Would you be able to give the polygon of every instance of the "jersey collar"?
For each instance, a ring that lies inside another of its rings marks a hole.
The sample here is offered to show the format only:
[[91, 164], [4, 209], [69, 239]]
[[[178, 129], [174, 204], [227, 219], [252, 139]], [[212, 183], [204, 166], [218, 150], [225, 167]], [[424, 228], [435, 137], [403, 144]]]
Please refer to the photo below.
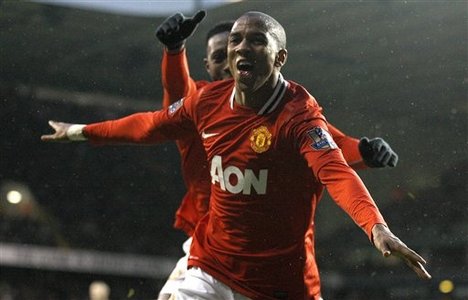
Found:
[[[285, 93], [289, 84], [283, 77], [280, 73], [279, 76], [277, 84], [271, 97], [269, 98], [258, 112], [257, 115], [262, 115], [270, 113], [275, 110], [275, 109], [281, 101], [282, 100]], [[232, 94], [230, 98], [230, 105], [231, 109], [235, 109], [234, 108], [235, 86], [232, 93]]]

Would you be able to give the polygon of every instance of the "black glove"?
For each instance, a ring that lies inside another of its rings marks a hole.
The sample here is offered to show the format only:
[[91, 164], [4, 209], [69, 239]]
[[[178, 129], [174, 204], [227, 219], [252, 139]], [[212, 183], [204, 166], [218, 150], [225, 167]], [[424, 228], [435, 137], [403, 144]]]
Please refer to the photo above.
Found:
[[183, 45], [188, 37], [192, 35], [198, 25], [203, 19], [206, 15], [206, 12], [204, 10], [200, 10], [192, 17], [187, 18], [182, 13], [177, 13], [166, 19], [162, 24], [158, 26], [155, 33], [160, 42], [164, 44], [168, 50], [173, 50], [180, 49]]
[[371, 168], [382, 168], [387, 166], [392, 167], [396, 167], [398, 160], [398, 156], [391, 148], [388, 143], [379, 137], [374, 138], [370, 140], [366, 137], [362, 137], [360, 141], [358, 146], [361, 155], [366, 165]]

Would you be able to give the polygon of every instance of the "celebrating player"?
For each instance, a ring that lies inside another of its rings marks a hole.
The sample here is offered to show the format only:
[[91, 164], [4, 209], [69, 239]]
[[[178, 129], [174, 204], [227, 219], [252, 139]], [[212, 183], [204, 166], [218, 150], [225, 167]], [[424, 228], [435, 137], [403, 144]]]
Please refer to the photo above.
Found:
[[[173, 103], [186, 96], [192, 94], [210, 82], [204, 81], [195, 81], [191, 78], [187, 61], [185, 44], [205, 15], [205, 11], [200, 11], [190, 18], [178, 13], [166, 19], [156, 30], [156, 36], [165, 46], [162, 62], [162, 80], [164, 89], [163, 108], [167, 108]], [[196, 224], [207, 209], [210, 185], [208, 168], [197, 168], [206, 165], [206, 157], [198, 136], [177, 141], [182, 161], [182, 169], [187, 187], [187, 192], [176, 214], [175, 228], [182, 229], [190, 237]], [[395, 166], [399, 157], [382, 138], [375, 138], [369, 141], [366, 137], [359, 140], [345, 135], [330, 124], [328, 124], [329, 131], [338, 146], [342, 151], [345, 159], [350, 166], [354, 168]], [[226, 55], [229, 32], [235, 22], [228, 21], [219, 23], [207, 32], [205, 66], [211, 80], [213, 81], [232, 78], [227, 64]], [[305, 279], [311, 299], [320, 298], [320, 277], [314, 255], [314, 231], [312, 224], [306, 235], [307, 265]], [[182, 245], [186, 255], [180, 259], [161, 291], [158, 298], [160, 300], [168, 299], [185, 277], [186, 264], [188, 257], [188, 250], [191, 239], [190, 238]]]
[[176, 295], [177, 299], [229, 299], [240, 294], [239, 298], [264, 299], [304, 299], [306, 295], [304, 283], [305, 254], [304, 247], [304, 236], [312, 221], [313, 212], [325, 186], [336, 203], [363, 229], [379, 251], [385, 256], [394, 255], [400, 257], [422, 278], [431, 278], [423, 266], [425, 260], [392, 234], [364, 185], [355, 172], [349, 167], [329, 133], [327, 123], [316, 100], [299, 84], [283, 79], [280, 70], [287, 60], [286, 35], [282, 26], [274, 18], [259, 12], [250, 12], [241, 16], [234, 25], [229, 36], [227, 52], [229, 66], [233, 79], [212, 83], [161, 111], [136, 114], [117, 120], [85, 125], [52, 122], [55, 133], [41, 137], [45, 141], [78, 140], [88, 139], [96, 143], [122, 142], [153, 143], [190, 137], [196, 131], [201, 139], [210, 165], [211, 193], [208, 213], [200, 220], [194, 232], [186, 277]]

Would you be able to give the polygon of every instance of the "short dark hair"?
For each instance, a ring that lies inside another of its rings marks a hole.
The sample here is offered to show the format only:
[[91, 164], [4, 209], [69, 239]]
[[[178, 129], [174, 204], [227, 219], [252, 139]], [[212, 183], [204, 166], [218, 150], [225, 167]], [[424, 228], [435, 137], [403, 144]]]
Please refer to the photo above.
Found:
[[209, 39], [215, 35], [220, 33], [227, 32], [229, 33], [231, 30], [234, 24], [234, 21], [224, 21], [217, 24], [212, 28], [209, 30], [206, 36], [206, 40], [205, 43], [208, 44]]
[[266, 27], [266, 28], [274, 38], [280, 48], [286, 48], [286, 35], [285, 31], [283, 27], [277, 20], [270, 16], [264, 13], [256, 11], [249, 11], [241, 16], [239, 19], [245, 17], [253, 17], [261, 19]]

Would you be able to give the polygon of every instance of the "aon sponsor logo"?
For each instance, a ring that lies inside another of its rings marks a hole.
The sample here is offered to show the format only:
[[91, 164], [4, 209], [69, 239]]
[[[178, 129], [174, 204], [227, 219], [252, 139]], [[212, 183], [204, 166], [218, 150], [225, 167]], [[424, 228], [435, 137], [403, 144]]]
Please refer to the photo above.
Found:
[[[211, 172], [212, 184], [219, 183], [220, 187], [223, 191], [228, 191], [234, 194], [242, 193], [248, 195], [252, 194], [253, 189], [256, 193], [260, 195], [266, 194], [268, 171], [267, 169], [260, 170], [258, 176], [251, 169], [247, 169], [243, 172], [238, 168], [234, 166], [228, 166], [227, 168], [223, 169], [221, 156], [214, 156], [211, 162]], [[234, 176], [234, 180], [229, 180]]]

